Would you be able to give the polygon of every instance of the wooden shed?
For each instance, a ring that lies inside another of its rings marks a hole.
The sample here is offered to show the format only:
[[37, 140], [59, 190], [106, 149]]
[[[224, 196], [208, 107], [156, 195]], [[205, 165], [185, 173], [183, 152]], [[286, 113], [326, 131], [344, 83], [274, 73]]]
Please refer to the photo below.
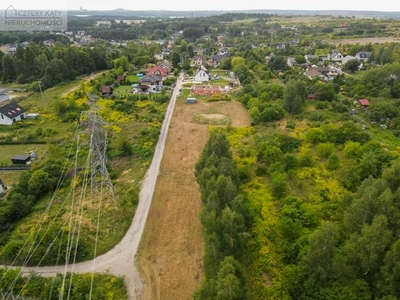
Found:
[[12, 160], [11, 158], [13, 164], [24, 164], [22, 165], [30, 164], [31, 157], [28, 155], [16, 155], [12, 157]]

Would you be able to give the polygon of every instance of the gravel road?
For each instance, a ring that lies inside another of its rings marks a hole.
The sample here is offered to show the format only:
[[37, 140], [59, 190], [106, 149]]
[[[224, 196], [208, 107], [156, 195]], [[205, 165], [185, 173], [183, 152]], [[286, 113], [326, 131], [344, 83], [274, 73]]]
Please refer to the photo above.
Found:
[[135, 259], [141, 237], [143, 232], [150, 207], [164, 149], [169, 126], [177, 97], [182, 86], [182, 74], [180, 74], [175, 87], [172, 92], [171, 98], [159, 136], [152, 162], [147, 172], [143, 182], [139, 197], [139, 203], [131, 225], [123, 239], [112, 249], [108, 252], [92, 260], [72, 265], [52, 267], [53, 266], [32, 268], [26, 267], [21, 268], [23, 273], [28, 273], [33, 270], [44, 276], [50, 277], [54, 276], [58, 273], [70, 272], [81, 273], [100, 273], [105, 272], [117, 276], [124, 276], [129, 300], [136, 300], [141, 299], [143, 286], [139, 272], [135, 264]]

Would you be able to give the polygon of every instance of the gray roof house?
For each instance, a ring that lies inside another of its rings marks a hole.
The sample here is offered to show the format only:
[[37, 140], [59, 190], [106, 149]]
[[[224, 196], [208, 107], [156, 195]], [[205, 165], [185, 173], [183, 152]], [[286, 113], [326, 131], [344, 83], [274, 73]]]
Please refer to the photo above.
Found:
[[0, 107], [0, 125], [11, 125], [16, 122], [25, 119], [25, 114], [26, 110], [15, 102], [11, 102]]
[[373, 52], [364, 51], [362, 51], [358, 53], [357, 52], [356, 57], [357, 59], [364, 62], [368, 60], [370, 57], [372, 53]]
[[137, 86], [139, 93], [155, 93], [161, 91], [163, 86], [163, 80], [162, 76], [154, 75], [147, 75], [143, 77], [138, 81], [139, 85]]

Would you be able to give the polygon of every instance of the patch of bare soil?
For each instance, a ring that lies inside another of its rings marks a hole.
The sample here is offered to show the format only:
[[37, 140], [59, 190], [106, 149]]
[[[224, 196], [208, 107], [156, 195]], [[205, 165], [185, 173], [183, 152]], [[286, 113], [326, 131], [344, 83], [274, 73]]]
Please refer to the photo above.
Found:
[[203, 246], [202, 229], [199, 217], [201, 206], [199, 187], [194, 174], [194, 167], [208, 138], [208, 125], [191, 122], [194, 114], [206, 114], [225, 115], [232, 120], [232, 126], [249, 126], [251, 120], [245, 108], [238, 102], [217, 102], [209, 103], [200, 101], [195, 104], [187, 104], [182, 99], [177, 101], [167, 137], [165, 148], [150, 210], [137, 257], [144, 284], [144, 290], [143, 299], [150, 300], [181, 300], [192, 299], [191, 294], [197, 289], [201, 282], [203, 274], [202, 264], [203, 254]]
[[351, 38], [345, 39], [331, 40], [326, 42], [332, 44], [339, 46], [337, 45], [346, 45], [344, 44], [354, 45], [356, 44], [363, 45], [371, 43], [372, 44], [379, 43], [377, 44], [384, 43], [399, 42], [400, 38], [396, 37], [373, 37], [369, 38]]

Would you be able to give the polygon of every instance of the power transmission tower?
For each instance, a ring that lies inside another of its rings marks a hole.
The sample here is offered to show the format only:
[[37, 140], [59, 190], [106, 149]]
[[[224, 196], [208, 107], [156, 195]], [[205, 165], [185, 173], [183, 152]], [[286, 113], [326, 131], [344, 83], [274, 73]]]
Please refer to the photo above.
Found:
[[[96, 104], [91, 102], [92, 109], [81, 113], [80, 123], [90, 139], [85, 142], [89, 144], [90, 166], [90, 177], [91, 192], [98, 192], [109, 191], [110, 195], [114, 198], [114, 190], [112, 182], [107, 169], [107, 148], [108, 144], [107, 139], [107, 131], [103, 128], [108, 125], [98, 114]], [[88, 95], [89, 99], [92, 101], [97, 97], [94, 95]]]

